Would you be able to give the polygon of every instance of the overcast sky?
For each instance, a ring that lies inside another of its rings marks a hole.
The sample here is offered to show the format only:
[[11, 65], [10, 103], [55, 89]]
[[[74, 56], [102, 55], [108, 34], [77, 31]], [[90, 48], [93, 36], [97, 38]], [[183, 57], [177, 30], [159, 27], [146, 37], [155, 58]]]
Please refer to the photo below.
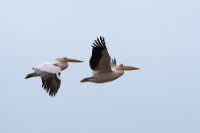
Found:
[[[22, 0], [0, 0], [0, 44], [1, 76], [0, 93], [0, 132], [4, 133], [200, 133], [200, 69], [200, 2], [196, 0], [121, 0], [103, 0], [99, 1], [91, 0]], [[103, 84], [85, 83], [80, 83], [81, 79], [91, 75], [88, 62], [91, 55], [91, 46], [93, 41], [101, 35], [105, 37], [108, 50], [111, 56], [116, 58], [118, 63], [139, 67], [140, 71], [135, 71], [127, 72], [121, 77], [115, 81]], [[61, 87], [56, 96], [52, 98], [41, 88], [41, 78], [36, 78], [25, 80], [24, 78], [26, 74], [32, 71], [32, 67], [44, 61], [52, 60], [64, 56], [79, 59], [85, 61], [82, 63], [70, 64], [69, 68], [62, 73], [62, 82]]]

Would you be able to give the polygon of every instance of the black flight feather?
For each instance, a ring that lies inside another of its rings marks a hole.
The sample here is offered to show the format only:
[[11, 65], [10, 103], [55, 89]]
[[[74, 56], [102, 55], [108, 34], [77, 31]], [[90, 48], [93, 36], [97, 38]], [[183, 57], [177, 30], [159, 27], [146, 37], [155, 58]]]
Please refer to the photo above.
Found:
[[92, 46], [93, 47], [92, 51], [92, 55], [90, 59], [90, 66], [92, 70], [95, 70], [96, 66], [98, 66], [99, 63], [102, 56], [102, 54], [103, 50], [107, 50], [105, 40], [104, 38], [100, 36], [100, 38], [97, 37], [97, 40], [95, 40]]

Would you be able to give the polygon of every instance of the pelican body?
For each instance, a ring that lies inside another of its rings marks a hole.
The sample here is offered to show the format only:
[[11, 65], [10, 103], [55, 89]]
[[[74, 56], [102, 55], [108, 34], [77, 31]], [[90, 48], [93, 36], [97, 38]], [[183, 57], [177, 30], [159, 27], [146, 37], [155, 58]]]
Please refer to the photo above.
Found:
[[65, 57], [61, 58], [58, 58], [54, 60], [56, 61], [50, 62], [45, 62], [34, 67], [33, 70], [34, 72], [27, 74], [28, 75], [24, 78], [26, 79], [34, 77], [41, 77], [42, 81], [42, 86], [47, 92], [51, 96], [55, 96], [59, 88], [60, 88], [61, 80], [60, 75], [61, 77], [61, 71], [62, 71], [68, 68], [68, 62], [82, 62], [82, 61], [74, 59], [70, 59]]
[[122, 65], [124, 64], [116, 65], [116, 59], [113, 59], [111, 60], [109, 53], [108, 53], [106, 45], [105, 40], [104, 38], [100, 36], [101, 37], [96, 39], [98, 40], [95, 40], [92, 46], [93, 47], [92, 51], [92, 55], [89, 62], [91, 68], [93, 72], [93, 76], [82, 79], [81, 82], [85, 82], [102, 83], [112, 81], [118, 78], [124, 74], [124, 70], [136, 70], [140, 69], [136, 67], [126, 66]]

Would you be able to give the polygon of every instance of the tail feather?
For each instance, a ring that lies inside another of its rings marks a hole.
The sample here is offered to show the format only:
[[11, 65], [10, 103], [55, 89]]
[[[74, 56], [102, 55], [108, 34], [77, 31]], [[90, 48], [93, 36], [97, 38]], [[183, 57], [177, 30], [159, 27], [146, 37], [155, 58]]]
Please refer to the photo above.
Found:
[[24, 78], [26, 79], [38, 76], [40, 76], [36, 73], [35, 72], [27, 74], [28, 75]]

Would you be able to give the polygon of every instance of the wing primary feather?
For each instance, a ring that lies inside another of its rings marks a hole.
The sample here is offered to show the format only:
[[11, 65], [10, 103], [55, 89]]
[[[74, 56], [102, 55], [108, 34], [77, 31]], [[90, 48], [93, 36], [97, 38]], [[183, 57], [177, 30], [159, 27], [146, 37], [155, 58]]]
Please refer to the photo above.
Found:
[[114, 57], [111, 61], [111, 66], [116, 66], [116, 59]]
[[93, 48], [97, 48], [99, 46], [95, 43], [93, 43]]
[[[103, 60], [101, 61], [106, 61], [102, 63], [105, 63], [106, 67], [107, 65], [108, 67], [109, 68], [104, 68], [104, 65], [101, 70], [106, 69], [106, 70], [110, 70], [110, 67], [108, 65], [110, 64], [110, 57], [107, 50], [105, 41], [104, 37], [100, 37], [102, 36], [98, 37], [96, 38], [98, 39], [94, 40], [92, 47], [93, 48], [92, 51], [92, 55], [90, 59], [90, 67], [92, 70], [96, 70], [99, 64], [101, 59]], [[99, 67], [98, 69], [100, 69]], [[106, 57], [107, 56], [109, 57]], [[109, 59], [106, 59], [107, 58]]]
[[54, 74], [46, 72], [40, 72], [40, 74], [42, 81], [42, 87], [47, 91], [45, 92], [49, 93], [49, 96], [55, 96], [57, 94], [59, 87], [60, 89], [61, 80], [57, 77], [60, 76], [60, 73], [56, 74]]
[[116, 66], [116, 59], [114, 57], [114, 63]]
[[101, 37], [100, 38], [102, 46], [106, 48], [105, 41], [104, 37], [99, 36]]
[[97, 40], [94, 41], [97, 48], [98, 46], [99, 48], [100, 44]]
[[100, 47], [103, 47], [102, 43], [99, 39], [98, 37], [97, 40], [97, 41]]

